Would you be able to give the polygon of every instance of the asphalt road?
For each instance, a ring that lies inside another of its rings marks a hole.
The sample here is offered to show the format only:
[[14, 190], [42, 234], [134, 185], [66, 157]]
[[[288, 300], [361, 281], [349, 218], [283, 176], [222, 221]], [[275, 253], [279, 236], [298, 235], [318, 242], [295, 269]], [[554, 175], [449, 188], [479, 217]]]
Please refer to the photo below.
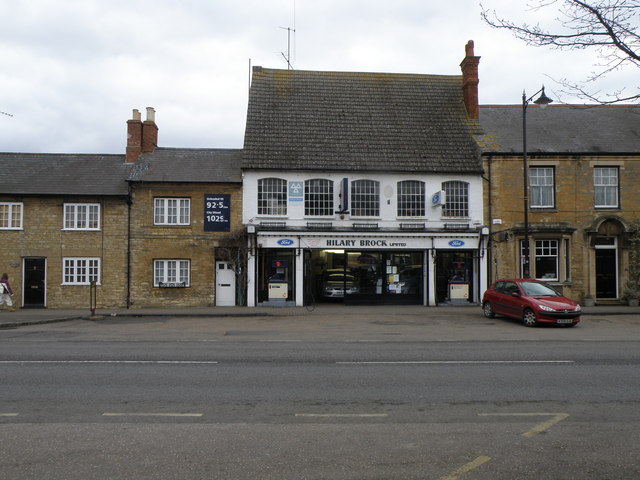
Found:
[[135, 323], [121, 323], [116, 330], [101, 330], [105, 325], [75, 322], [0, 332], [0, 478], [17, 479], [438, 479], [504, 480], [523, 479], [637, 479], [640, 475], [640, 329], [632, 319], [621, 327], [622, 338], [597, 340], [599, 325], [562, 329], [528, 329], [506, 322], [492, 324], [486, 336], [462, 341], [445, 340], [452, 332], [442, 330], [440, 338], [399, 339], [397, 335], [364, 340], [278, 340], [272, 329], [243, 331], [244, 335], [212, 335], [204, 325], [182, 322], [189, 334], [175, 340], [164, 333], [178, 330], [177, 319], [163, 321], [164, 329], [145, 334]]

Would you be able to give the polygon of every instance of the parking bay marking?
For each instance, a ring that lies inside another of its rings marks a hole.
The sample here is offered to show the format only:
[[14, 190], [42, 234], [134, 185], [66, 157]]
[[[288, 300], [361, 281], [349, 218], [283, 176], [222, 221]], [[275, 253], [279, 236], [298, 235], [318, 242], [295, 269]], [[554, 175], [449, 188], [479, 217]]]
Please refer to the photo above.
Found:
[[479, 416], [501, 416], [506, 417], [525, 416], [529, 417], [536, 416], [551, 416], [552, 418], [546, 421], [540, 423], [530, 430], [521, 435], [527, 438], [530, 438], [538, 434], [546, 431], [559, 422], [567, 418], [570, 415], [566, 413], [480, 413]]
[[487, 462], [491, 460], [491, 457], [485, 456], [479, 456], [479, 457], [456, 470], [449, 475], [440, 478], [440, 480], [457, 480], [460, 476], [473, 470], [477, 468]]

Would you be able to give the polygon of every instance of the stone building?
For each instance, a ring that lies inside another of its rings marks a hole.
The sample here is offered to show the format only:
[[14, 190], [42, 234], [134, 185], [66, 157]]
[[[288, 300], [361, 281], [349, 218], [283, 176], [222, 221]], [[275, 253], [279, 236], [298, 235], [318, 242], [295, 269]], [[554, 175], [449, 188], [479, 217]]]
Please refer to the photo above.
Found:
[[14, 302], [18, 307], [91, 308], [90, 299], [94, 299], [96, 308], [122, 307], [235, 305], [237, 300], [243, 301], [243, 284], [235, 281], [243, 263], [237, 245], [246, 243], [242, 234], [241, 150], [157, 148], [158, 131], [153, 109], [149, 108], [144, 123], [137, 109], [127, 124], [127, 142], [125, 155], [0, 153], [0, 263], [0, 271], [8, 273], [15, 293]]
[[132, 164], [125, 163], [125, 155], [0, 153], [0, 270], [8, 273], [14, 292], [14, 304], [19, 307], [38, 308], [90, 307], [90, 283], [96, 282], [98, 307], [126, 306], [127, 290], [127, 235], [128, 190], [126, 180]]
[[[531, 277], [547, 281], [575, 299], [601, 303], [622, 301], [629, 268], [629, 238], [640, 215], [640, 107], [631, 105], [601, 106], [552, 105], [545, 109], [532, 105], [527, 108], [528, 196], [528, 229], [531, 247], [530, 266]], [[525, 221], [523, 155], [522, 106], [480, 106], [480, 120], [485, 134], [479, 139], [484, 152], [486, 224], [491, 227], [491, 248], [490, 279], [522, 276], [527, 255], [524, 243]]]

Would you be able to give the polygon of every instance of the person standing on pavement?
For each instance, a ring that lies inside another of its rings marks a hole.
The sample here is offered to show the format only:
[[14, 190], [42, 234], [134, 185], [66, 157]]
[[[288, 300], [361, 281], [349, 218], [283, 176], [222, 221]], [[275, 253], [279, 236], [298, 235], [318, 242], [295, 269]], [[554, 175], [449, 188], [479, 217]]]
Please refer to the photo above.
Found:
[[13, 291], [10, 286], [9, 281], [9, 277], [7, 273], [3, 273], [0, 279], [0, 283], [2, 283], [2, 292], [0, 295], [0, 308], [6, 302], [9, 312], [13, 312], [15, 309], [12, 302], [11, 297], [13, 295]]

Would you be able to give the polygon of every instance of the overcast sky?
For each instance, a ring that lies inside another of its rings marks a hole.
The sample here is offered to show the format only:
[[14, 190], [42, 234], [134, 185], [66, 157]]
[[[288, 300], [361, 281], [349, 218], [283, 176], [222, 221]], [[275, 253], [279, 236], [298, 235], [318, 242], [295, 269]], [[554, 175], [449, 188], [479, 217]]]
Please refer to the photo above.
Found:
[[[125, 153], [126, 123], [135, 107], [145, 114], [145, 107], [155, 107], [160, 147], [215, 148], [242, 148], [249, 82], [249, 65], [287, 69], [288, 27], [292, 28], [290, 56], [293, 69], [304, 70], [356, 71], [459, 75], [466, 41], [475, 40], [475, 54], [480, 57], [480, 103], [519, 104], [523, 89], [532, 94], [544, 83], [551, 98], [559, 87], [549, 78], [581, 80], [589, 74], [597, 60], [592, 52], [561, 52], [529, 47], [505, 32], [492, 29], [481, 21], [479, 0], [49, 0], [0, 0], [0, 16], [3, 20], [0, 47], [0, 151], [44, 153]], [[532, 12], [526, 12], [526, 0], [485, 0], [483, 4], [511, 18], [539, 18]], [[609, 81], [623, 82], [637, 72], [629, 72]]]

